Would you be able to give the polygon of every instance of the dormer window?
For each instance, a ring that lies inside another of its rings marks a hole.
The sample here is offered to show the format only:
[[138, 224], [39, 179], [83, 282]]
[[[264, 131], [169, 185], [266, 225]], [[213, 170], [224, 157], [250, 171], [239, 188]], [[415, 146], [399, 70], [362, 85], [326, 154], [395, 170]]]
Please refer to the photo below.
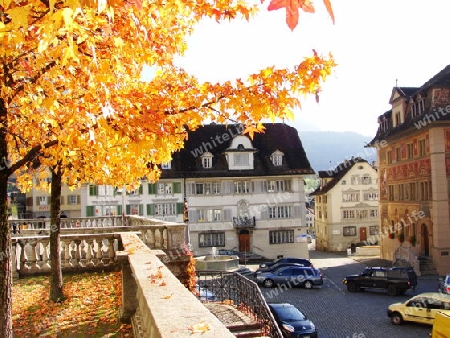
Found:
[[171, 162], [169, 162], [161, 164], [161, 169], [167, 169], [165, 170], [170, 169], [171, 169]]
[[210, 152], [205, 152], [201, 157], [201, 161], [203, 169], [204, 168], [212, 168], [212, 160], [213, 156]]
[[283, 161], [283, 153], [277, 150], [273, 154], [272, 152], [271, 158], [270, 156], [272, 162], [274, 166], [281, 166]]
[[239, 135], [234, 137], [229, 147], [225, 152], [225, 156], [228, 163], [228, 168], [231, 170], [254, 170], [254, 154], [257, 149], [254, 149], [251, 141], [249, 137], [243, 135]]

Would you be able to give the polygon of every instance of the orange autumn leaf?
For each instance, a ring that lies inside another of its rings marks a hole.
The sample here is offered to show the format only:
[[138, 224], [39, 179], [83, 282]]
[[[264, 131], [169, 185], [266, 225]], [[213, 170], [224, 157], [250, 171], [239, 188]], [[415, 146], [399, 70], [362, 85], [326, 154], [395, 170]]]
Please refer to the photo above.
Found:
[[209, 331], [210, 329], [209, 325], [206, 323], [198, 323], [200, 324], [195, 324], [190, 326], [189, 329], [190, 330], [192, 334], [197, 333], [203, 333]]

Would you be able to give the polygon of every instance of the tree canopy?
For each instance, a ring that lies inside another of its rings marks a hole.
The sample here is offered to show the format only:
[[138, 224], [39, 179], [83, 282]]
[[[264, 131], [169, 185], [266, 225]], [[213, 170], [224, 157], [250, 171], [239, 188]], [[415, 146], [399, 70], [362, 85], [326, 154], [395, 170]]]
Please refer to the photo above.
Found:
[[[118, 185], [134, 182], [145, 175], [151, 180], [158, 179], [157, 164], [168, 162], [173, 152], [181, 148], [189, 130], [195, 129], [206, 120], [224, 123], [230, 121], [244, 123], [248, 134], [262, 131], [261, 118], [293, 118], [293, 109], [301, 104], [299, 98], [305, 94], [317, 95], [322, 81], [330, 74], [335, 64], [331, 56], [324, 57], [314, 52], [288, 69], [267, 68], [244, 79], [219, 83], [202, 82], [174, 64], [174, 58], [184, 53], [187, 47], [186, 37], [193, 32], [196, 23], [204, 17], [214, 17], [218, 22], [240, 18], [250, 20], [257, 11], [265, 8], [261, 3], [239, 0], [175, 0], [171, 1], [125, 0], [0, 0], [0, 158], [5, 164], [0, 171], [0, 251], [10, 257], [11, 237], [7, 220], [6, 191], [8, 178], [17, 171], [23, 190], [32, 185], [31, 174], [37, 162], [51, 167], [57, 164], [65, 169], [64, 183], [72, 185], [88, 182]], [[2, 260], [0, 271], [0, 302], [3, 311], [0, 320], [0, 330], [4, 337], [11, 337], [11, 260]], [[271, 0], [269, 11], [286, 7], [286, 22], [293, 31], [298, 22], [298, 11], [315, 12], [310, 0]], [[145, 83], [140, 77], [143, 65], [149, 65], [154, 71], [154, 77]], [[323, 0], [328, 12], [334, 18], [329, 1]]]

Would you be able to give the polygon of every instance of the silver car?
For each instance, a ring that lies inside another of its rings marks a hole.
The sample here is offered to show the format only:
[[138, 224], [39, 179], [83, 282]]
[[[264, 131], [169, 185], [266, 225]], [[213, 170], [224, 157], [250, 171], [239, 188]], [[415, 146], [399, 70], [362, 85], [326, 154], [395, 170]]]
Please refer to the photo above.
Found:
[[257, 275], [257, 283], [261, 284], [265, 287], [273, 287], [276, 285], [284, 285], [288, 287], [292, 287], [299, 286], [309, 289], [316, 285], [323, 285], [323, 280], [321, 272], [317, 269], [310, 267], [287, 266], [276, 270], [266, 272], [262, 272]]
[[439, 278], [438, 289], [438, 291], [446, 294], [450, 294], [450, 274], [448, 274], [444, 276]]

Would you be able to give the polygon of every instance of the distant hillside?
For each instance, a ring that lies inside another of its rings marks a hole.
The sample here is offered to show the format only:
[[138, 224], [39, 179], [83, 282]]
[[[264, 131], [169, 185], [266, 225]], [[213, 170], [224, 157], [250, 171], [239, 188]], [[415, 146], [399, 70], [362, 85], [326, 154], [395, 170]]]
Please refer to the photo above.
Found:
[[344, 160], [352, 157], [361, 157], [365, 159], [370, 163], [376, 160], [376, 148], [364, 148], [364, 145], [370, 141], [374, 137], [369, 137], [353, 132], [314, 131], [299, 131], [300, 138], [302, 142], [304, 149], [313, 169], [317, 172], [320, 170], [328, 170], [333, 169]]

